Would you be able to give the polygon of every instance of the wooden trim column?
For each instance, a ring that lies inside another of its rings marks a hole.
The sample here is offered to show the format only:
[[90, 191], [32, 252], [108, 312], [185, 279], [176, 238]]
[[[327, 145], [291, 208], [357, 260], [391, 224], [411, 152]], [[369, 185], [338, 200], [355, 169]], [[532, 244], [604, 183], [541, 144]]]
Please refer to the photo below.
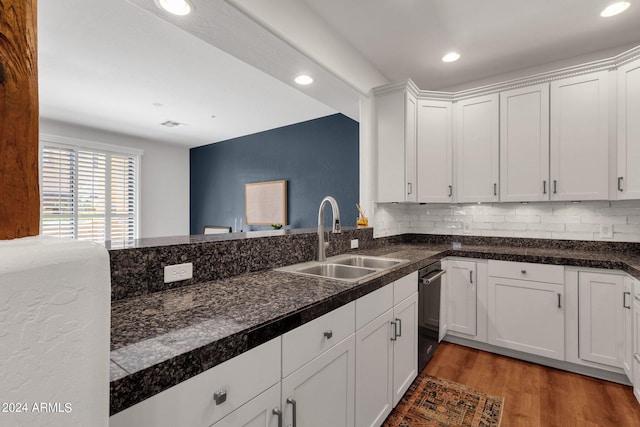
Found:
[[0, 0], [0, 241], [39, 234], [38, 144], [38, 89], [37, 66], [37, 0]]

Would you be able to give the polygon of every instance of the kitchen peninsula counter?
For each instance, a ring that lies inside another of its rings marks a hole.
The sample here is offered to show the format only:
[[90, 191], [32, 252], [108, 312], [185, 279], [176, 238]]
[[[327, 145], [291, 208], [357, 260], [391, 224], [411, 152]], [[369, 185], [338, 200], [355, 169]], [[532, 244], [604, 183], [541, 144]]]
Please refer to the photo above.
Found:
[[588, 243], [575, 245], [579, 249], [568, 249], [565, 241], [556, 247], [493, 245], [482, 242], [464, 243], [461, 249], [453, 250], [450, 242], [421, 242], [423, 236], [409, 237], [402, 239], [379, 239], [371, 248], [349, 253], [402, 259], [408, 262], [355, 283], [298, 275], [269, 269], [118, 300], [112, 303], [111, 320], [111, 415], [118, 412], [225, 361], [392, 282], [438, 259], [452, 257], [513, 261], [620, 270], [640, 279], [640, 252], [633, 243], [612, 249], [589, 250]]

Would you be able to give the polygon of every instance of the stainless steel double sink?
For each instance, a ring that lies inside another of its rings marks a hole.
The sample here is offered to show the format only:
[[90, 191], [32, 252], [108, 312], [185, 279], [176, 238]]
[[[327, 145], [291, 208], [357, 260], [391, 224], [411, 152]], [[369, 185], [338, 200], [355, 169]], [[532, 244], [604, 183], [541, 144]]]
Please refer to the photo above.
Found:
[[313, 261], [284, 267], [275, 270], [280, 271], [303, 275], [319, 277], [352, 282], [357, 282], [375, 274], [407, 262], [407, 260], [403, 260], [383, 257], [352, 255], [340, 255], [329, 258], [324, 262]]

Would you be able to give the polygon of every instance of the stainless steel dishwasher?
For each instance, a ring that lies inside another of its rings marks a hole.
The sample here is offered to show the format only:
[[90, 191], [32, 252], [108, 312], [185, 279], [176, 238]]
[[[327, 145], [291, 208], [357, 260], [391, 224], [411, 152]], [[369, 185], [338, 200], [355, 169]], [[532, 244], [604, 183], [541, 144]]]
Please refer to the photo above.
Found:
[[419, 281], [418, 285], [419, 299], [418, 322], [418, 372], [421, 372], [433, 355], [438, 345], [439, 341], [440, 309], [441, 277], [446, 273], [441, 268], [441, 261], [437, 261], [419, 270]]

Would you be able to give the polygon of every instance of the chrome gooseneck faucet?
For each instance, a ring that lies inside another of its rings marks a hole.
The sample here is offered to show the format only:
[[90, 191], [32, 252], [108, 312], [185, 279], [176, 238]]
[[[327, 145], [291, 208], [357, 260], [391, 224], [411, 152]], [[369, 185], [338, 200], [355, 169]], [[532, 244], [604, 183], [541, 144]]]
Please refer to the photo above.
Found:
[[339, 208], [336, 200], [332, 196], [327, 196], [322, 201], [319, 208], [318, 217], [318, 261], [323, 263], [326, 259], [326, 247], [328, 247], [329, 243], [325, 243], [324, 238], [324, 206], [328, 203], [332, 206], [333, 222], [332, 233], [341, 233]]

